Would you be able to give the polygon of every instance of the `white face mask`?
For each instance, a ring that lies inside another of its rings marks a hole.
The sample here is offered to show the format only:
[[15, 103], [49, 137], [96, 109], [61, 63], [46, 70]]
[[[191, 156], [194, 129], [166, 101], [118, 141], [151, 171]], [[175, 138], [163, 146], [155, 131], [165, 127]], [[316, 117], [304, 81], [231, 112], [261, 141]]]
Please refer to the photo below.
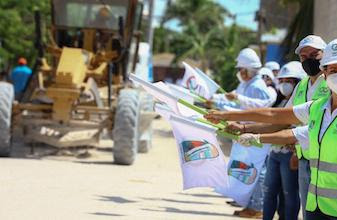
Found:
[[293, 84], [289, 83], [280, 83], [279, 86], [280, 91], [282, 95], [286, 96], [286, 97], [292, 94], [294, 88]]
[[244, 81], [241, 76], [241, 74], [239, 70], [236, 74], [236, 76], [240, 83], [243, 83]]
[[332, 73], [334, 74], [330, 74], [327, 78], [327, 84], [330, 89], [335, 93], [337, 94], [337, 73]]

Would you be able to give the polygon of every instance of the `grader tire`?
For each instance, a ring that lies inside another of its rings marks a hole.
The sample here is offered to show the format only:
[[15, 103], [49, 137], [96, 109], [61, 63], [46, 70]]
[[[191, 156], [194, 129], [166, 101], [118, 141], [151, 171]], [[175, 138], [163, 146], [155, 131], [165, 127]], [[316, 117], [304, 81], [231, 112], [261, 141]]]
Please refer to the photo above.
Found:
[[114, 144], [113, 154], [115, 163], [123, 165], [130, 165], [134, 163], [137, 154], [138, 148], [138, 144], [139, 136], [138, 131], [139, 127], [140, 107], [139, 92], [135, 90], [129, 89], [122, 89], [120, 93], [118, 100], [116, 112], [115, 116], [115, 120], [113, 132]]
[[14, 98], [14, 90], [12, 85], [8, 83], [4, 82], [0, 82], [0, 157], [8, 157], [10, 156], [11, 148], [11, 126], [12, 106]]
[[[141, 131], [139, 143], [138, 148], [138, 152], [141, 153], [148, 153], [152, 147], [152, 121], [149, 126], [147, 126], [148, 122], [144, 120], [146, 120], [146, 119], [141, 117], [140, 122], [140, 131]], [[152, 112], [154, 103], [153, 101], [153, 97], [145, 92], [141, 92], [141, 112]], [[142, 128], [145, 127], [147, 128]]]

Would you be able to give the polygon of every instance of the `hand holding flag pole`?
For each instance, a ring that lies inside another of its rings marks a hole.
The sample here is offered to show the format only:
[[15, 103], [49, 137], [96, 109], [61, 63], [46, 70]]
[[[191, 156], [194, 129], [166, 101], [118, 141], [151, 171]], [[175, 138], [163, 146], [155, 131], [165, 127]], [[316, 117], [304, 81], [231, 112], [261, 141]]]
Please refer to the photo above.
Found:
[[[143, 88], [150, 94], [156, 98], [170, 106], [172, 109], [176, 114], [180, 114], [179, 110], [177, 106], [177, 102], [189, 108], [202, 115], [205, 115], [209, 113], [204, 109], [194, 105], [184, 100], [177, 97], [170, 93], [169, 89], [167, 90], [158, 86], [153, 85], [153, 84], [143, 80], [133, 74], [130, 74], [130, 79], [142, 85]], [[225, 137], [230, 138], [238, 141], [238, 137], [239, 136], [228, 133], [223, 130], [227, 125], [227, 122], [223, 121], [222, 122], [218, 124], [214, 124], [208, 121], [203, 119], [199, 119], [200, 122], [209, 124], [210, 125], [219, 129], [219, 134], [223, 135]], [[260, 147], [260, 145], [254, 143], [254, 145]]]

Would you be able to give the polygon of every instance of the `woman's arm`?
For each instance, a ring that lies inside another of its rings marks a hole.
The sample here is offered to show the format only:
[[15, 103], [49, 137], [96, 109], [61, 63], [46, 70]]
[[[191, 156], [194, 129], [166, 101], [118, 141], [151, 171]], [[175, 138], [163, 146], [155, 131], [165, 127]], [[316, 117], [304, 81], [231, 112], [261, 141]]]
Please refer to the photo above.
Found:
[[222, 120], [227, 121], [250, 121], [267, 123], [276, 124], [299, 124], [300, 122], [295, 115], [292, 107], [288, 108], [265, 108], [248, 110], [242, 111], [230, 112], [212, 111], [203, 117], [205, 118], [213, 123], [218, 123]]
[[226, 128], [227, 131], [231, 133], [242, 133], [240, 134], [247, 133], [261, 134], [264, 133], [272, 133], [285, 129], [289, 127], [289, 125], [282, 125], [272, 124], [260, 123], [246, 124], [242, 124], [235, 122], [228, 122], [228, 124]]
[[280, 145], [284, 146], [285, 145], [292, 145], [297, 143], [297, 140], [291, 129], [287, 129], [285, 130], [284, 130], [268, 134], [255, 134], [247, 133], [239, 136], [238, 142], [243, 145], [246, 146], [251, 146], [253, 142], [271, 144]]
[[285, 129], [287, 130], [282, 130], [274, 133], [266, 134], [261, 134], [260, 137], [260, 142], [263, 143], [269, 143], [277, 145], [289, 145], [296, 144], [297, 142], [297, 140], [293, 133], [291, 129]]

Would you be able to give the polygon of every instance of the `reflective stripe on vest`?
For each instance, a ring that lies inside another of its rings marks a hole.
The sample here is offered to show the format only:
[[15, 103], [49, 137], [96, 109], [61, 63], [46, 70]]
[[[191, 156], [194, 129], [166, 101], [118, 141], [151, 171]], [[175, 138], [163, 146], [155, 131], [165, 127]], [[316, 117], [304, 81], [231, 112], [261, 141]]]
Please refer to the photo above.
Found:
[[316, 194], [319, 196], [333, 199], [337, 199], [337, 190], [333, 189], [329, 189], [317, 187], [317, 192], [316, 190], [316, 186], [312, 184], [309, 185], [309, 190], [307, 190], [311, 193]]
[[328, 103], [330, 97], [324, 98], [314, 101], [310, 108], [309, 123], [309, 134], [310, 146], [308, 152], [310, 160], [311, 181], [307, 198], [306, 210], [311, 211], [315, 211], [317, 208], [325, 214], [337, 217], [337, 156], [336, 151], [337, 147], [336, 143], [337, 137], [337, 117], [331, 122], [320, 140], [320, 134], [325, 112], [324, 106]]
[[[310, 100], [307, 100], [307, 96], [309, 85], [310, 79], [309, 77], [305, 77], [305, 78], [301, 80], [297, 89], [293, 102], [293, 106], [299, 105], [304, 103]], [[311, 98], [311, 100], [314, 100], [325, 97], [330, 96], [330, 91], [325, 80], [321, 80], [320, 84], [318, 85], [313, 94]], [[308, 154], [308, 150], [303, 150], [299, 144], [298, 144], [294, 147], [296, 147], [296, 153], [299, 159], [303, 157], [308, 160], [309, 158]]]
[[320, 161], [317, 159], [311, 159], [310, 162], [310, 167], [314, 168], [318, 168], [318, 162], [319, 164], [319, 169], [320, 171], [324, 171], [328, 172], [337, 173], [337, 164], [333, 163], [326, 162], [322, 161]]

